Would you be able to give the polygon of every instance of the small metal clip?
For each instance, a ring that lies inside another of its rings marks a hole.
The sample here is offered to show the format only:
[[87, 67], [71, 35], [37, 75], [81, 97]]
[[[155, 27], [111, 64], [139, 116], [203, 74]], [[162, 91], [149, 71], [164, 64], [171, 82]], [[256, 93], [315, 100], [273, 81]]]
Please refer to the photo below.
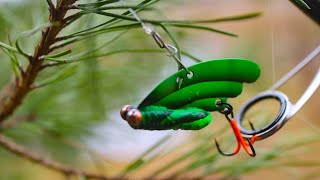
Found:
[[[149, 23], [144, 23], [143, 21], [132, 8], [128, 8], [128, 10], [141, 25], [145, 32], [147, 34], [151, 35], [160, 48], [165, 49], [168, 51], [167, 57], [168, 56], [169, 56], [173, 58], [177, 63], [179, 66], [179, 70], [183, 68], [187, 73], [188, 74], [190, 75], [192, 72], [187, 69], [188, 68], [184, 66], [181, 61], [180, 56], [178, 56], [178, 52], [179, 53], [177, 48], [169, 44], [166, 44], [158, 33], [155, 31], [153, 26]], [[125, 0], [122, 0], [122, 2], [125, 6], [126, 5]], [[180, 82], [179, 82], [177, 83], [182, 83]]]
[[165, 48], [165, 44], [162, 39], [160, 35], [156, 32], [153, 31], [151, 34], [153, 38], [160, 48]]

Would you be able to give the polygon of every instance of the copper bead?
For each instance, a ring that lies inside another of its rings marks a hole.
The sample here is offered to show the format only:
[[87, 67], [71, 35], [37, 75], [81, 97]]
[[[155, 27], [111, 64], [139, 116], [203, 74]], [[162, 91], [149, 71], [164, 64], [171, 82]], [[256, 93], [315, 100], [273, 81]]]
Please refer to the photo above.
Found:
[[126, 119], [130, 126], [136, 127], [140, 125], [142, 121], [142, 113], [137, 109], [131, 109], [127, 114]]
[[134, 108], [134, 107], [130, 105], [126, 105], [120, 110], [120, 114], [123, 120], [126, 120], [126, 118], [128, 111]]

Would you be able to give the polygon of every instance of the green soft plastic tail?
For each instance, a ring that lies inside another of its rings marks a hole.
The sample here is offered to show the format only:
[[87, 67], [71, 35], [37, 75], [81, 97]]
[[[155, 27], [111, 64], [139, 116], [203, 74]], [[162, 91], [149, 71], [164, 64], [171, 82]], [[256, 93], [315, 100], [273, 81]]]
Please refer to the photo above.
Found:
[[[198, 100], [210, 98], [225, 97], [235, 97], [242, 93], [242, 83], [238, 82], [214, 81], [216, 82], [204, 82], [191, 85], [184, 88], [180, 90], [170, 94], [159, 101], [153, 104], [154, 105], [159, 106], [163, 106], [167, 107], [171, 109], [176, 109], [187, 105], [193, 102]], [[215, 106], [215, 102], [211, 105]]]
[[[138, 107], [139, 108], [155, 104], [171, 94], [181, 90], [191, 85], [200, 84], [205, 82], [226, 81], [242, 83], [249, 83], [253, 82], [257, 80], [260, 74], [260, 69], [258, 65], [252, 61], [244, 59], [220, 59], [216, 60], [213, 60], [200, 63], [194, 65], [187, 68], [194, 74], [191, 78], [188, 78], [185, 70], [181, 70], [169, 77], [163, 81], [142, 101]], [[212, 94], [211, 97], [234, 97], [233, 91], [226, 90], [232, 94], [225, 94], [225, 96], [221, 96]], [[183, 78], [182, 85], [181, 83], [180, 88], [177, 82], [177, 77]], [[221, 88], [220, 86], [215, 88]], [[200, 100], [199, 98], [195, 100]]]

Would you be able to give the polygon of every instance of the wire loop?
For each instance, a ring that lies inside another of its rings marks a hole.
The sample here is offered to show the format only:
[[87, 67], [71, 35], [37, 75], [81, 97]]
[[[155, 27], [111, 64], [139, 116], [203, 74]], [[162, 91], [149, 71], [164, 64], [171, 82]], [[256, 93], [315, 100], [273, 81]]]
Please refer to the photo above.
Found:
[[[172, 57], [176, 62], [179, 66], [179, 71], [181, 68], [183, 69], [188, 73], [186, 74], [190, 74], [191, 71], [185, 66], [182, 64], [181, 60], [178, 55], [179, 51], [178, 50], [175, 46], [168, 44], [165, 43], [161, 37], [160, 34], [155, 31], [153, 26], [149, 23], [144, 23], [143, 21], [132, 8], [128, 8], [129, 11], [134, 17], [141, 25], [145, 32], [147, 34], [151, 35], [160, 48], [165, 49], [169, 52], [168, 53], [167, 56]], [[126, 5], [125, 2], [125, 0], [122, 0], [123, 4]]]
[[[231, 104], [225, 102], [219, 101], [215, 104], [218, 106], [226, 105], [224, 106], [226, 106], [223, 110], [219, 111], [220, 113], [224, 114], [226, 118], [228, 121], [232, 121], [232, 120], [234, 117], [233, 108]], [[229, 116], [230, 114], [231, 118]]]
[[153, 38], [160, 48], [165, 48], [165, 44], [162, 39], [161, 37], [157, 32], [153, 31], [152, 33], [151, 31], [151, 34]]

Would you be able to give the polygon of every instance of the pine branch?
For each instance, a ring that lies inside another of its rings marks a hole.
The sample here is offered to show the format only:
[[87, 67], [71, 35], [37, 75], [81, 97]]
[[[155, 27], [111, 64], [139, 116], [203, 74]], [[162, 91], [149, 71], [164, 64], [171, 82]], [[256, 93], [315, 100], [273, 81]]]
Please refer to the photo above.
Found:
[[65, 166], [59, 163], [47, 158], [41, 156], [17, 144], [7, 137], [1, 134], [0, 135], [0, 146], [15, 154], [21, 157], [42, 165], [50, 169], [60, 172], [64, 173], [67, 176], [71, 176], [71, 175], [79, 177], [84, 177], [87, 179], [92, 179], [107, 180], [112, 179], [114, 178], [109, 178], [103, 175], [95, 174]]
[[17, 125], [25, 122], [30, 122], [34, 121], [36, 117], [35, 116], [34, 114], [26, 114], [28, 115], [20, 116], [12, 117], [8, 120], [3, 122], [0, 126], [0, 131], [2, 131], [16, 127]]
[[[56, 37], [63, 27], [62, 21], [68, 11], [63, 7], [74, 4], [76, 0], [58, 0], [55, 8], [53, 13], [50, 11], [49, 21], [52, 23], [57, 22], [61, 22], [61, 24], [57, 26], [52, 26], [48, 27], [42, 31], [42, 36], [40, 41], [36, 47], [35, 52], [30, 58], [30, 63], [26, 69], [23, 74], [18, 77], [10, 83], [3, 89], [0, 92], [0, 124], [11, 115], [17, 108], [22, 102], [28, 93], [32, 90], [31, 87], [36, 78], [38, 74], [42, 69], [41, 67], [44, 61], [39, 58], [50, 53], [50, 48], [56, 41]], [[51, 11], [52, 9], [52, 3], [50, 6], [50, 1], [48, 1]]]
[[55, 7], [51, 0], [46, 0], [46, 1], [48, 5], [49, 12], [52, 13], [55, 11]]

